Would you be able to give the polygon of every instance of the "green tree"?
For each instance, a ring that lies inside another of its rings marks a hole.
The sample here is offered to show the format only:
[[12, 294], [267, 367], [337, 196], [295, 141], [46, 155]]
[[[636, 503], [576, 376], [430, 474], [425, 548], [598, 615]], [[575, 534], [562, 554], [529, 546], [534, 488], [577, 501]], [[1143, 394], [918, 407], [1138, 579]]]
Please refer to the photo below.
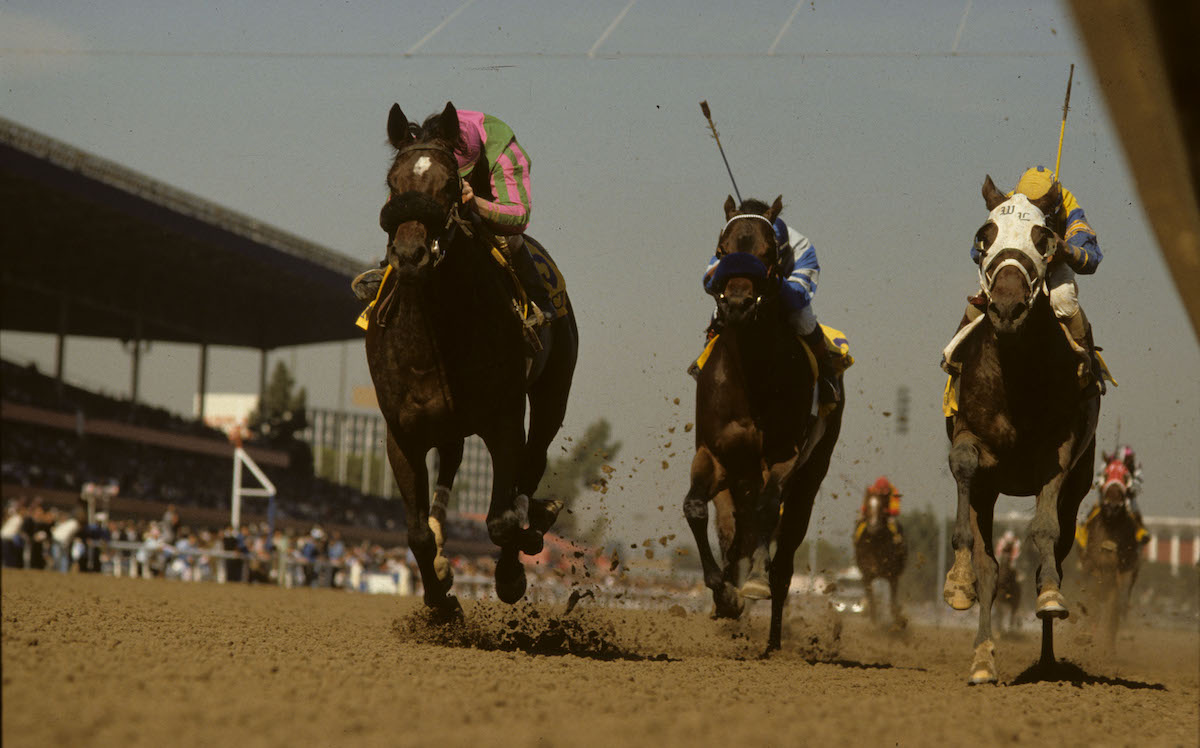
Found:
[[608, 527], [608, 520], [603, 516], [595, 518], [587, 528], [582, 527], [581, 519], [571, 508], [572, 501], [586, 488], [601, 492], [607, 492], [609, 474], [614, 470], [610, 464], [621, 448], [621, 441], [612, 442], [611, 425], [605, 418], [592, 422], [566, 455], [550, 460], [538, 493], [541, 497], [561, 499], [568, 507], [561, 513], [555, 526], [555, 532], [565, 537], [592, 544], [601, 544]]
[[286, 446], [294, 441], [296, 432], [307, 427], [306, 406], [307, 395], [304, 387], [296, 389], [296, 382], [288, 367], [280, 360], [274, 367], [266, 388], [249, 420], [249, 428], [253, 434], [277, 446]]

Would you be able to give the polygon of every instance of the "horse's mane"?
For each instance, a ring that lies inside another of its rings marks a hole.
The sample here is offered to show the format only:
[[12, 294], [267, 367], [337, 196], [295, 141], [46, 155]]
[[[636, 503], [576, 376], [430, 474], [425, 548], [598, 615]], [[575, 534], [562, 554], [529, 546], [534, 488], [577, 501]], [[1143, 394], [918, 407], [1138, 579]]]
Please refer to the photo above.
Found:
[[748, 198], [742, 202], [738, 209], [741, 213], [753, 213], [761, 215], [765, 215], [770, 210], [770, 206], [762, 200], [752, 198]]
[[433, 137], [432, 134], [438, 132], [441, 119], [441, 112], [428, 116], [416, 131], [416, 140], [421, 141], [427, 138], [444, 142], [454, 150], [458, 150], [466, 145], [462, 135], [461, 128], [455, 123], [459, 136], [454, 142], [448, 142], [443, 139]]

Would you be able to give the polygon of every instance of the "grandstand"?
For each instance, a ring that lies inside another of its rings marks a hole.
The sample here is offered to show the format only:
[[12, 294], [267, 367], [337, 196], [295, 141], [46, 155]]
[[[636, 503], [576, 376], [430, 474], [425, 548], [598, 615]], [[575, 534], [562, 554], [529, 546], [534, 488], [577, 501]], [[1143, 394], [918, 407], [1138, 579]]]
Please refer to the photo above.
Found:
[[[0, 426], [3, 430], [2, 496], [6, 499], [39, 497], [49, 506], [73, 507], [85, 482], [117, 482], [121, 489], [111, 508], [130, 517], [161, 517], [168, 503], [177, 505], [185, 522], [219, 528], [228, 523], [233, 447], [223, 433], [198, 421], [138, 403], [139, 353], [143, 341], [190, 343], [201, 347], [196, 402], [205, 403], [208, 345], [237, 346], [261, 351], [258, 393], [265, 390], [267, 354], [276, 348], [353, 339], [361, 333], [351, 324], [360, 306], [347, 288], [359, 264], [345, 256], [0, 118], [0, 193], [4, 206], [3, 270], [0, 274], [0, 321], [4, 330], [56, 335], [58, 343], [53, 374], [5, 360], [0, 366]], [[319, 523], [348, 537], [403, 545], [403, 503], [385, 498], [394, 494], [386, 468], [375, 483], [362, 482], [356, 491], [345, 471], [347, 448], [339, 448], [340, 482], [313, 477], [305, 445], [277, 446], [250, 443], [245, 447], [279, 489], [281, 525], [305, 529]], [[131, 340], [131, 398], [119, 401], [63, 382], [63, 363], [72, 335]], [[378, 417], [354, 416], [362, 451], [379, 449], [385, 432]], [[252, 505], [247, 521], [262, 520]], [[338, 424], [351, 422], [341, 413]]]

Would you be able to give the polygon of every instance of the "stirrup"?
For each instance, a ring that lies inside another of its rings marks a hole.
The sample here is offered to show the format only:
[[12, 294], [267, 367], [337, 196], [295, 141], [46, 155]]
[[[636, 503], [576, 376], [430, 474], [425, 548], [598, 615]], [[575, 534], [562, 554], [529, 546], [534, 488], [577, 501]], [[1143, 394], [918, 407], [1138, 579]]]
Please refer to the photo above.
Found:
[[351, 282], [351, 290], [360, 301], [370, 302], [377, 297], [384, 275], [384, 269], [374, 268], [357, 275]]

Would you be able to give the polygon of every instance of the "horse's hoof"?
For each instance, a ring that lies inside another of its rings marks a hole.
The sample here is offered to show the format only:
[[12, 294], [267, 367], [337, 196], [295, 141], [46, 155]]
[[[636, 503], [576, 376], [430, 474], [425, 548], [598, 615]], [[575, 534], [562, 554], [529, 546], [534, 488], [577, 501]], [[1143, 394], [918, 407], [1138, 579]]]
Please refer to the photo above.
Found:
[[996, 671], [994, 654], [995, 650], [994, 644], [990, 640], [982, 643], [976, 647], [973, 661], [971, 667], [971, 672], [968, 682], [971, 686], [992, 683], [997, 683], [998, 679]]
[[542, 552], [544, 548], [544, 540], [541, 533], [531, 529], [528, 529], [521, 532], [521, 539], [520, 550], [527, 555], [534, 556]]
[[725, 584], [722, 588], [714, 591], [714, 607], [713, 618], [739, 619], [744, 609], [744, 602], [736, 589], [731, 584]]
[[1044, 619], [1067, 618], [1069, 614], [1065, 599], [1056, 587], [1049, 585], [1038, 595], [1036, 613], [1037, 617]]
[[765, 576], [752, 576], [740, 587], [740, 594], [742, 598], [753, 600], [766, 600], [771, 598], [771, 594], [769, 584]]
[[966, 551], [956, 551], [956, 557], [954, 565], [947, 574], [943, 592], [943, 596], [946, 603], [955, 610], [964, 611], [970, 609], [976, 601], [977, 597], [975, 586], [976, 578], [970, 560], [970, 554]]
[[464, 614], [461, 605], [456, 597], [452, 595], [447, 595], [441, 603], [431, 609], [431, 618], [434, 623], [441, 625], [456, 623], [460, 622], [464, 620]]
[[519, 601], [524, 595], [527, 585], [524, 567], [514, 554], [510, 559], [507, 554], [503, 554], [495, 569], [496, 592], [499, 599], [508, 604], [513, 604]]
[[548, 531], [555, 523], [559, 514], [564, 506], [564, 502], [557, 500], [548, 500], [534, 499], [530, 501], [529, 512], [529, 528], [543, 534]]

